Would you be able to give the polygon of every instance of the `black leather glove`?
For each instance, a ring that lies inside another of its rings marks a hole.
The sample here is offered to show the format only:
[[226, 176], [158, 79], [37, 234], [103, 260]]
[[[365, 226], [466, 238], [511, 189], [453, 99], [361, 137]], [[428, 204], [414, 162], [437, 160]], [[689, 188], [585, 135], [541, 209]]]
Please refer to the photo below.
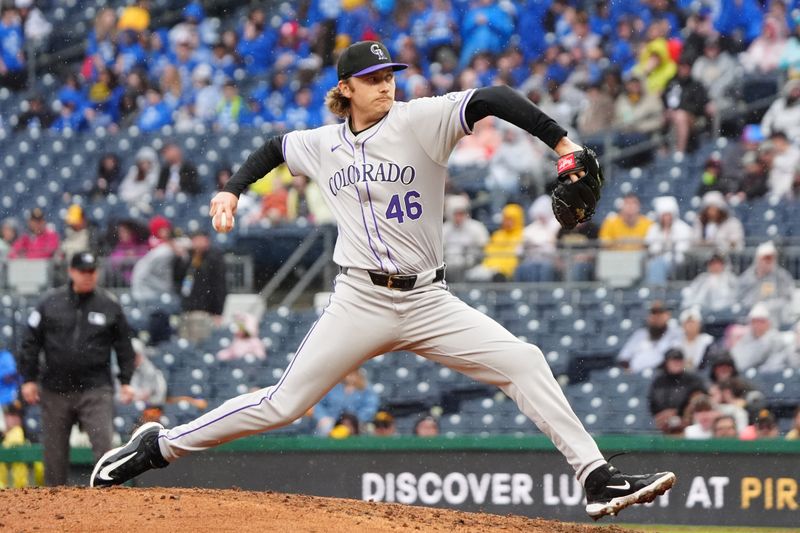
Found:
[[[562, 227], [566, 229], [572, 229], [578, 224], [589, 220], [595, 212], [596, 206], [600, 198], [604, 180], [603, 173], [594, 151], [584, 146], [583, 150], [574, 152], [561, 156], [557, 163], [558, 178], [559, 182], [552, 194], [552, 207], [556, 218]], [[585, 174], [574, 182], [570, 180], [570, 175], [580, 173], [582, 170]]]

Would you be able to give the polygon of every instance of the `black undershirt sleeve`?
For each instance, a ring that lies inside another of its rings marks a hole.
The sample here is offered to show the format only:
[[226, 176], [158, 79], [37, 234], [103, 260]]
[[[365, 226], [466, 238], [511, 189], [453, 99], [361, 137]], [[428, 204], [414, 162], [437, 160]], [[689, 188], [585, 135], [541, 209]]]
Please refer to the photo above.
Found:
[[282, 150], [282, 145], [283, 135], [272, 137], [268, 140], [258, 149], [251, 153], [247, 159], [225, 185], [223, 191], [235, 194], [237, 197], [249, 187], [253, 183], [281, 164], [285, 161]]
[[566, 134], [566, 130], [559, 125], [528, 99], [513, 89], [507, 86], [495, 86], [477, 89], [466, 106], [465, 117], [468, 125], [471, 130], [475, 122], [488, 116], [495, 116], [515, 125], [537, 137], [553, 149]]

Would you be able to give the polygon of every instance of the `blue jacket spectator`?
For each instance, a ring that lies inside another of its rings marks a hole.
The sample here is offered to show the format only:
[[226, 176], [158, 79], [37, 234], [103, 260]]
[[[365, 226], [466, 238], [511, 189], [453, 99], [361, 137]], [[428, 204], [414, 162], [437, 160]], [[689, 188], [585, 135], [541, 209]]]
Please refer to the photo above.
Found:
[[650, 17], [646, 19], [647, 25], [649, 25], [659, 20], [665, 20], [669, 23], [670, 29], [667, 35], [667, 38], [681, 38], [681, 30], [683, 26], [676, 8], [671, 6], [668, 2], [663, 1], [663, 9], [659, 9], [654, 6], [651, 6], [649, 12]]
[[0, 85], [17, 90], [23, 88], [25, 84], [24, 35], [22, 26], [19, 21], [16, 9], [9, 7], [3, 7], [0, 19]]
[[179, 71], [184, 88], [191, 86], [191, 75], [195, 68], [199, 63], [191, 42], [189, 39], [183, 38], [176, 43], [174, 53], [170, 55], [170, 63], [174, 65]]
[[278, 39], [272, 51], [272, 55], [273, 63], [272, 68], [279, 68], [293, 70], [297, 67], [298, 63], [301, 59], [306, 58], [310, 55], [310, 48], [307, 40], [303, 39], [300, 33], [300, 25], [295, 21], [285, 22], [280, 26]]
[[157, 88], [149, 88], [146, 94], [147, 102], [143, 108], [137, 120], [137, 126], [144, 132], [156, 131], [172, 122], [172, 112], [168, 104], [163, 101], [161, 93]]
[[4, 349], [0, 351], [0, 407], [4, 407], [10, 404], [16, 400], [18, 395], [18, 390], [20, 383], [20, 378], [17, 369], [15, 358], [9, 351]]
[[635, 66], [637, 59], [635, 52], [635, 47], [632, 41], [633, 33], [633, 26], [631, 21], [626, 17], [618, 20], [616, 27], [616, 38], [609, 40], [606, 45], [606, 54], [611, 63], [619, 67], [621, 72], [626, 73]]
[[261, 104], [261, 113], [264, 120], [269, 121], [275, 120], [283, 114], [285, 108], [292, 100], [292, 93], [290, 85], [290, 79], [288, 75], [285, 71], [277, 70], [270, 75], [270, 81], [268, 85], [261, 85], [254, 90], [250, 97]]
[[489, 52], [495, 54], [502, 52], [514, 29], [512, 17], [499, 6], [495, 0], [480, 0], [477, 6], [469, 11], [466, 15], [462, 27], [462, 34], [464, 41], [461, 54], [460, 64], [462, 68], [468, 65], [473, 56], [480, 52]]
[[327, 436], [338, 418], [344, 413], [355, 415], [360, 423], [366, 423], [373, 419], [379, 407], [379, 399], [377, 394], [370, 389], [364, 370], [355, 370], [346, 375], [344, 379], [326, 394], [318, 404], [314, 407], [312, 417], [317, 424], [316, 433], [322, 436]]
[[525, 57], [526, 61], [530, 62], [543, 54], [547, 46], [547, 41], [543, 37], [547, 32], [544, 25], [545, 15], [550, 5], [550, 1], [528, 0], [525, 5], [519, 8], [519, 13], [517, 27], [517, 32], [520, 37], [520, 46]]
[[160, 77], [164, 69], [170, 62], [170, 56], [167, 45], [168, 39], [166, 32], [158, 31], [153, 31], [149, 37], [145, 60], [146, 65], [150, 75], [156, 78]]
[[[162, 98], [172, 111], [177, 111], [186, 106], [190, 105], [196, 97], [197, 90], [196, 86], [186, 87], [178, 69], [175, 65], [167, 64], [159, 78], [159, 87], [162, 93]], [[197, 65], [195, 72], [202, 67], [210, 71], [209, 65]], [[194, 80], [194, 72], [192, 75]]]
[[112, 8], [109, 7], [101, 9], [95, 17], [93, 29], [89, 33], [87, 40], [87, 59], [90, 58], [100, 64], [107, 66], [113, 65], [116, 57], [116, 45], [115, 41], [116, 21], [116, 15]]
[[87, 124], [83, 114], [83, 107], [80, 107], [72, 101], [68, 101], [63, 103], [58, 117], [51, 126], [51, 130], [60, 132], [66, 130], [79, 131], [85, 129]]
[[715, 29], [724, 36], [737, 43], [743, 48], [750, 44], [761, 32], [763, 14], [756, 0], [721, 0], [717, 17], [714, 23]]
[[458, 29], [458, 23], [457, 16], [451, 4], [448, 0], [434, 0], [432, 7], [424, 13], [421, 21], [427, 33], [427, 43], [429, 51], [433, 51], [437, 48], [443, 46], [455, 47], [456, 40]]
[[212, 78], [215, 84], [220, 84], [229, 78], [232, 78], [237, 67], [237, 61], [233, 54], [232, 55], [221, 41], [214, 44], [209, 62], [212, 69]]
[[610, 6], [611, 2], [596, 2], [596, 8], [590, 15], [590, 28], [592, 33], [602, 36], [605, 39], [613, 39], [616, 29], [616, 22], [612, 16]]
[[24, 69], [25, 64], [24, 51], [24, 38], [23, 29], [18, 19], [15, 14], [16, 10], [9, 8], [3, 8], [0, 20], [0, 45], [2, 45], [2, 59], [4, 67], [11, 71], [16, 71]]
[[391, 33], [384, 31], [382, 27], [385, 24], [390, 24], [391, 17], [386, 17], [386, 20], [382, 20], [380, 13], [376, 10], [366, 4], [351, 10], [344, 10], [337, 22], [337, 33], [349, 36], [352, 42], [363, 40], [375, 40], [380, 38], [379, 35], [391, 35]]
[[310, 88], [304, 87], [299, 90], [296, 94], [293, 103], [286, 108], [284, 114], [279, 120], [286, 128], [291, 130], [300, 129], [314, 128], [322, 125], [322, 120], [319, 108], [312, 106], [312, 94]]
[[83, 89], [80, 84], [79, 78], [74, 73], [68, 73], [64, 81], [64, 85], [57, 91], [56, 98], [62, 105], [64, 104], [71, 103], [79, 107], [83, 106], [86, 100]]
[[272, 50], [276, 41], [275, 32], [267, 26], [265, 12], [260, 9], [254, 9], [249, 14], [240, 34], [238, 47], [237, 51], [244, 61], [246, 69], [249, 74], [262, 74], [266, 72], [271, 63]]
[[306, 17], [304, 21], [308, 26], [312, 26], [324, 21], [334, 21], [340, 17], [342, 9], [340, 0], [311, 0]]
[[147, 55], [145, 51], [139, 43], [137, 34], [130, 29], [120, 33], [118, 40], [119, 47], [115, 62], [115, 69], [118, 74], [126, 74], [137, 67], [142, 67], [146, 66]]
[[455, 41], [458, 30], [456, 16], [451, 5], [448, 0], [434, 0], [432, 6], [420, 14], [418, 23], [414, 24], [415, 29], [419, 27], [419, 31], [424, 34], [424, 43], [417, 41], [417, 44], [429, 59], [433, 59], [436, 51], [442, 47], [455, 47]]
[[636, 18], [644, 18], [650, 16], [647, 8], [642, 0], [627, 0], [629, 1], [613, 2], [609, 2], [611, 9], [611, 16], [613, 20], [617, 21], [620, 17], [625, 16]]

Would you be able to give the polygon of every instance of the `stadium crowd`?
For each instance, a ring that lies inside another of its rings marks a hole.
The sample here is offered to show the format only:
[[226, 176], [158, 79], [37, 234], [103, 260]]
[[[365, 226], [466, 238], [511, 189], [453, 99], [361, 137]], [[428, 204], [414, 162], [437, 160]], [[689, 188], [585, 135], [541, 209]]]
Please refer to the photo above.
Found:
[[[778, 436], [777, 423], [763, 392], [742, 377], [748, 372], [800, 371], [800, 324], [791, 304], [800, 272], [780, 266], [781, 241], [755, 231], [739, 217], [752, 205], [795, 205], [800, 197], [800, 2], [796, 0], [629, 0], [619, 1], [375, 0], [311, 1], [225, 10], [213, 2], [161, 2], [178, 22], [161, 26], [150, 1], [108, 2], [94, 11], [82, 58], [52, 73], [58, 81], [48, 86], [28, 75], [59, 30], [53, 23], [53, 1], [3, 0], [0, 15], [0, 85], [18, 96], [19, 107], [0, 114], [0, 130], [5, 140], [46, 132], [66, 136], [144, 135], [165, 140], [128, 151], [103, 152], [77, 188], [61, 191], [62, 212], [43, 206], [4, 219], [0, 228], [0, 261], [47, 259], [68, 264], [76, 253], [88, 250], [105, 258], [105, 269], [140, 305], [154, 309], [167, 293], [180, 302], [181, 325], [176, 332], [164, 312], [148, 324], [152, 347], [137, 347], [138, 383], [154, 409], [167, 402], [202, 402], [202, 398], [166, 395], [164, 378], [146, 356], [173, 335], [201, 343], [207, 329], [231, 327], [233, 342], [216, 355], [221, 360], [269, 357], [252, 316], [222, 324], [225, 295], [223, 252], [202, 228], [180, 228], [161, 212], [180, 197], [201, 206], [230, 178], [238, 162], [235, 151], [204, 173], [197, 152], [172, 139], [190, 133], [270, 132], [314, 127], [337, 120], [324, 107], [325, 92], [336, 83], [335, 58], [346, 45], [362, 39], [382, 39], [396, 60], [412, 65], [397, 75], [397, 98], [402, 100], [503, 83], [516, 88], [569, 130], [569, 136], [614, 159], [618, 172], [645, 173], [698, 157], [689, 190], [647, 195], [615, 185], [609, 208], [571, 233], [561, 230], [553, 216], [548, 194], [554, 178], [553, 159], [542, 143], [499, 121], [482, 120], [453, 153], [445, 206], [444, 255], [452, 282], [604, 282], [599, 259], [625, 253], [641, 266], [632, 281], [647, 287], [664, 287], [677, 280], [689, 282], [680, 302], [653, 301], [619, 353], [617, 364], [628, 372], [654, 376], [647, 397], [655, 428], [664, 433], [692, 438], [735, 436], [746, 439]], [[333, 219], [316, 184], [281, 167], [254, 185], [240, 201], [239, 230], [331, 224]], [[394, 416], [383, 410], [365, 375], [356, 373], [337, 386], [311, 415], [315, 433], [341, 437], [369, 431], [393, 434]], [[89, 205], [114, 199], [136, 215], [92, 221]], [[704, 318], [738, 306], [745, 323], [704, 324]], [[424, 436], [438, 432], [438, 417], [423, 416], [417, 425]], [[20, 425], [13, 407], [5, 415], [9, 430]], [[16, 370], [10, 369], [1, 380], [14, 390]], [[798, 438], [800, 412], [786, 438]], [[9, 391], [2, 403], [13, 406], [18, 396]], [[712, 145], [719, 135], [731, 142]]]

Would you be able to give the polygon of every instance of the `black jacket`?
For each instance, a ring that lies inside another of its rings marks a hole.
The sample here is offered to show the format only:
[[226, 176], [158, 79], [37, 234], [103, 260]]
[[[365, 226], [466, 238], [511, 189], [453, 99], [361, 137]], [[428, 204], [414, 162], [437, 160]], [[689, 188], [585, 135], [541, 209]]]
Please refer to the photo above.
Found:
[[[112, 294], [99, 288], [87, 295], [78, 295], [72, 291], [71, 284], [48, 292], [28, 318], [22, 341], [20, 356], [20, 372], [25, 382], [41, 379], [42, 387], [55, 392], [67, 392], [82, 391], [112, 384], [111, 367], [111, 349], [115, 350], [120, 370], [119, 379], [122, 384], [129, 384], [134, 370], [134, 354], [131, 344], [132, 334], [121, 307]], [[39, 354], [44, 350], [44, 366], [40, 368]]]
[[704, 85], [691, 77], [683, 79], [676, 75], [667, 85], [662, 95], [662, 98], [666, 109], [679, 109], [687, 111], [698, 117], [705, 113], [705, 107], [708, 101], [708, 95]]
[[[190, 162], [185, 161], [181, 163], [179, 170], [179, 189], [180, 191], [193, 196], [202, 192], [202, 187], [200, 182], [197, 168]], [[170, 174], [170, 165], [164, 165], [161, 169], [157, 186], [157, 190], [165, 191], [169, 182]]]
[[702, 378], [691, 370], [678, 374], [668, 374], [663, 371], [653, 379], [648, 396], [650, 412], [654, 415], [668, 408], [675, 408], [679, 414], [683, 412], [691, 395], [699, 391], [706, 392], [706, 387]]
[[190, 250], [186, 257], [176, 257], [173, 269], [176, 287], [182, 298], [182, 311], [205, 311], [213, 315], [222, 315], [227, 292], [226, 285], [226, 271], [224, 257], [218, 250], [210, 249], [195, 262], [192, 257], [194, 252]]

